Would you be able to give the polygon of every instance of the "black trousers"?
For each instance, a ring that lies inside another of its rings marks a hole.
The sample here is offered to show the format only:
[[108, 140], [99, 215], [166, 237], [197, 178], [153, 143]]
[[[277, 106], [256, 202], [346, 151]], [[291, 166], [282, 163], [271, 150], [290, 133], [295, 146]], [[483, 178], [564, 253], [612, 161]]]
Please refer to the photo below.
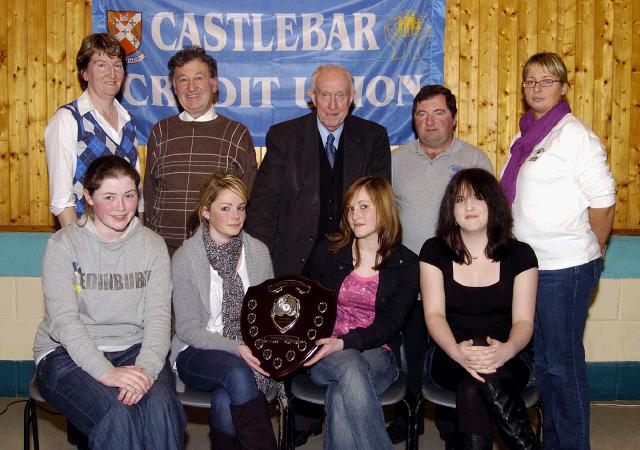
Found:
[[[436, 425], [441, 435], [450, 434], [457, 431], [467, 433], [491, 434], [492, 427], [487, 410], [477, 391], [481, 382], [472, 377], [469, 373], [437, 346], [433, 345], [430, 349], [425, 368], [435, 383], [448, 390], [456, 392], [456, 400], [457, 406], [455, 411], [448, 408], [436, 408]], [[481, 375], [488, 381], [494, 381], [505, 378], [513, 378], [516, 384], [521, 391], [525, 389], [531, 376], [530, 359], [529, 355], [524, 353], [510, 360], [493, 374]]]

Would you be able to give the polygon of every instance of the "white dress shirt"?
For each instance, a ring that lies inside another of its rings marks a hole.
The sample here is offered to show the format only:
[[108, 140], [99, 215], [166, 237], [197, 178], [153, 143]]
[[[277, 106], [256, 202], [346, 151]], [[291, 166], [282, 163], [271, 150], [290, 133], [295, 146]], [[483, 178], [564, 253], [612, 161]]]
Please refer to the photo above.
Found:
[[211, 121], [217, 118], [217, 114], [215, 111], [214, 105], [211, 105], [210, 109], [204, 114], [198, 118], [194, 118], [186, 111], [181, 112], [178, 117], [183, 121], [188, 122], [192, 121], [196, 122], [200, 122]]

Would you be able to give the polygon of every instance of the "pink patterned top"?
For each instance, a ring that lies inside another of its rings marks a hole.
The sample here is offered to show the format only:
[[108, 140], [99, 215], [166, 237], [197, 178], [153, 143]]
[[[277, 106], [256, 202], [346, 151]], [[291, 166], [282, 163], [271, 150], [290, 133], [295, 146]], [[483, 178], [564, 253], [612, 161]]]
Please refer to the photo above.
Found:
[[344, 280], [340, 288], [338, 296], [336, 320], [332, 336], [335, 337], [346, 334], [351, 330], [358, 327], [365, 328], [371, 325], [375, 316], [375, 303], [379, 280], [379, 274], [365, 278], [358, 275], [353, 270]]

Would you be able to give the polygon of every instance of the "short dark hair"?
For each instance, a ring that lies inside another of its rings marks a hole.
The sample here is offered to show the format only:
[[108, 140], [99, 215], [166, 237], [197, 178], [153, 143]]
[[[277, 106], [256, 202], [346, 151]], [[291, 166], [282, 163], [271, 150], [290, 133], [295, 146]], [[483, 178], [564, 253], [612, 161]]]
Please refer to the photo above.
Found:
[[[95, 191], [99, 189], [105, 179], [110, 178], [121, 178], [130, 177], [134, 182], [137, 189], [141, 179], [140, 175], [136, 170], [127, 160], [119, 156], [113, 155], [108, 155], [97, 158], [89, 165], [83, 179], [83, 186], [91, 197]], [[87, 203], [87, 215], [93, 218], [93, 208]]]
[[413, 103], [412, 112], [412, 116], [414, 115], [417, 109], [417, 104], [425, 100], [428, 100], [438, 95], [443, 95], [445, 98], [446, 104], [453, 118], [455, 118], [457, 114], [456, 97], [449, 89], [441, 85], [424, 85], [415, 97]]
[[496, 179], [491, 173], [479, 168], [462, 169], [451, 179], [445, 191], [440, 208], [436, 236], [442, 239], [454, 254], [454, 259], [457, 263], [471, 264], [471, 256], [462, 239], [454, 214], [454, 207], [457, 196], [464, 192], [472, 193], [487, 204], [488, 214], [487, 233], [488, 241], [485, 253], [488, 258], [498, 262], [504, 254], [508, 239], [512, 238], [512, 229], [513, 221], [510, 208], [503, 191]]
[[209, 70], [209, 74], [211, 78], [217, 78], [218, 73], [216, 60], [211, 56], [207, 54], [203, 48], [199, 46], [190, 46], [182, 49], [172, 56], [168, 62], [169, 78], [170, 82], [173, 82], [173, 78], [175, 73], [175, 69], [183, 66], [193, 60], [198, 59], [207, 65]]
[[118, 57], [121, 61], [126, 72], [126, 54], [124, 49], [116, 38], [111, 33], [93, 33], [83, 38], [80, 48], [76, 56], [77, 73], [82, 89], [87, 89], [87, 81], [83, 79], [82, 74], [84, 70], [88, 67], [91, 57], [96, 53], [103, 53], [111, 57]]

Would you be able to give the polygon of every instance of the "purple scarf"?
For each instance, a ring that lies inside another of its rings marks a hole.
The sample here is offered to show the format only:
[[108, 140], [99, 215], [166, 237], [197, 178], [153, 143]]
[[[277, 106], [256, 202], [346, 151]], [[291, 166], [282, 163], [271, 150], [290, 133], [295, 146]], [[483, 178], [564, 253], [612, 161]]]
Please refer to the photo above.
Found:
[[564, 99], [559, 102], [539, 119], [535, 121], [532, 109], [530, 109], [524, 114], [519, 123], [521, 133], [521, 137], [514, 142], [510, 150], [511, 156], [500, 181], [500, 183], [509, 203], [512, 205], [516, 194], [516, 183], [518, 175], [520, 169], [535, 147], [555, 126], [565, 115], [572, 112], [567, 102]]

